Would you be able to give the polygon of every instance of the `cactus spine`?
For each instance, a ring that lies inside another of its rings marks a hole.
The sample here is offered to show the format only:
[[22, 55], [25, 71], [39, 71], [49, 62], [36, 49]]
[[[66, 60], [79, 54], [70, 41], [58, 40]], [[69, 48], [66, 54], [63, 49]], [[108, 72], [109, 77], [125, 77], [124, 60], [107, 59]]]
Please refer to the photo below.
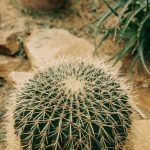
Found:
[[20, 149], [27, 150], [94, 150], [121, 150], [126, 141], [132, 122], [131, 118], [132, 112], [132, 106], [130, 102], [132, 98], [125, 85], [120, 79], [117, 79], [116, 74], [111, 73], [107, 66], [101, 62], [76, 59], [72, 59], [68, 60], [62, 60], [60, 63], [50, 66], [34, 75], [15, 95], [15, 100], [16, 102], [13, 116], [15, 133], [20, 142]]

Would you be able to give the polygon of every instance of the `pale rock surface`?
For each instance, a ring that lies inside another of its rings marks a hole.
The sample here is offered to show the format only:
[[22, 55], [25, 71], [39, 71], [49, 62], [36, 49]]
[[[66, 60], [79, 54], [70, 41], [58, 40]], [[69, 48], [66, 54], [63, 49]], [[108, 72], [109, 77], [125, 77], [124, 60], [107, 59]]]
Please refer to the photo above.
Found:
[[150, 150], [150, 120], [138, 120], [140, 121], [136, 121], [134, 125], [135, 127], [135, 134], [133, 144], [134, 142], [134, 150]]
[[150, 108], [149, 110], [150, 102], [150, 89], [148, 88], [140, 88], [135, 91], [136, 93], [137, 96], [138, 94], [138, 98], [136, 102], [137, 102], [137, 106], [141, 108], [141, 109], [147, 117], [148, 118], [150, 118]]
[[93, 45], [84, 39], [80, 38], [77, 37], [71, 34], [67, 31], [62, 29], [34, 29], [29, 38], [28, 37], [24, 44], [25, 50], [27, 54], [32, 65], [35, 66], [43, 64], [43, 62], [48, 62], [52, 59], [56, 59], [61, 56], [63, 57], [66, 56], [72, 56], [87, 57], [91, 57], [93, 54], [94, 49], [94, 45]]

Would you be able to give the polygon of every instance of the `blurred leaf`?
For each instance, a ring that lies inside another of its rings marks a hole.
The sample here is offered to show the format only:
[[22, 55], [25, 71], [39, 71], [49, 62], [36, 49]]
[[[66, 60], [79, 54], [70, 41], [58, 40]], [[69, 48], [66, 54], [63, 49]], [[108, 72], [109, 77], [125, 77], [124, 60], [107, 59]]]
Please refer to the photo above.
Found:
[[119, 16], [116, 10], [112, 7], [111, 8], [111, 4], [110, 6], [108, 2], [105, 1], [107, 0], [103, 0], [103, 1], [111, 11], [114, 15]]
[[[148, 68], [146, 64], [146, 61], [150, 61], [150, 10], [150, 0], [118, 0], [114, 2], [114, 4], [116, 5], [112, 5], [113, 3], [110, 3], [110, 1], [103, 0], [104, 4], [105, 3], [109, 10], [106, 11], [103, 16], [101, 16], [97, 22], [97, 24], [96, 28], [98, 28], [102, 29], [102, 25], [106, 19], [110, 19], [108, 18], [113, 14], [114, 14], [119, 17], [117, 18], [119, 19], [118, 23], [115, 27], [111, 28], [111, 32], [109, 32], [109, 35], [114, 35], [115, 39], [118, 43], [122, 41], [125, 43], [123, 48], [114, 56], [113, 56], [111, 60], [115, 59], [114, 65], [127, 54], [131, 56], [130, 58], [132, 58], [131, 65], [131, 69], [130, 69], [133, 73], [133, 69], [135, 65], [136, 67], [136, 62], [141, 62], [144, 68], [147, 72], [149, 74], [150, 74], [150, 70]], [[97, 44], [96, 48], [102, 45], [102, 42], [108, 38], [109, 36], [104, 35], [104, 39]], [[118, 12], [119, 7], [121, 9], [118, 14]], [[116, 7], [117, 9], [116, 10], [114, 6], [118, 6]], [[104, 30], [108, 30], [110, 29], [106, 29]]]
[[103, 43], [109, 36], [111, 31], [110, 30], [106, 30], [106, 31], [102, 39], [101, 41], [100, 39], [100, 41], [96, 47], [95, 48], [95, 54], [99, 55], [97, 54], [97, 50]]
[[143, 27], [145, 22], [150, 18], [150, 13], [148, 13], [143, 20], [140, 25], [138, 31], [137, 37], [140, 38], [140, 37], [142, 30]]
[[[96, 26], [97, 28], [111, 15], [112, 15], [112, 10], [108, 9], [104, 14], [97, 19]], [[122, 7], [124, 3], [121, 2], [117, 3], [119, 2], [115, 3], [112, 9], [113, 9], [113, 11], [115, 11], [121, 7]]]
[[145, 7], [139, 7], [141, 8], [137, 8], [133, 13], [131, 11], [131, 13], [128, 17], [124, 25], [123, 31], [121, 33], [121, 39], [119, 40], [122, 40], [122, 38], [125, 32], [129, 26], [129, 25], [134, 17]]
[[125, 53], [129, 52], [130, 49], [133, 48], [133, 47], [136, 42], [136, 36], [135, 36], [131, 37], [131, 38], [128, 42], [127, 44], [126, 42], [126, 46], [122, 49], [121, 49], [119, 53], [117, 53], [115, 63], [114, 61], [114, 66], [121, 58], [122, 60], [122, 58], [125, 54]]
[[143, 65], [143, 66], [149, 75], [150, 75], [150, 71], [148, 69], [145, 63], [144, 56], [143, 55], [143, 51], [145, 47], [143, 46], [145, 46], [144, 43], [145, 42], [144, 39], [140, 42], [139, 48], [138, 46], [138, 51], [141, 61]]

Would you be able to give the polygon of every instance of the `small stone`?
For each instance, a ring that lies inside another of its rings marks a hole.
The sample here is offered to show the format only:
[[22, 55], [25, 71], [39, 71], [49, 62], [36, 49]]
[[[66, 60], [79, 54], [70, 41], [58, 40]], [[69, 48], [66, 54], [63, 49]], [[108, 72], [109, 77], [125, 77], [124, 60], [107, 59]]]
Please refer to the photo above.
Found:
[[52, 59], [56, 59], [61, 56], [64, 57], [64, 56], [68, 56], [72, 57], [77, 56], [85, 58], [86, 57], [91, 57], [93, 54], [94, 49], [94, 45], [84, 39], [80, 38], [77, 37], [71, 34], [67, 31], [62, 29], [35, 29], [27, 39], [24, 44], [24, 47], [32, 66], [37, 66], [43, 64], [43, 62], [48, 62]]
[[62, 7], [65, 2], [65, 0], [21, 0], [22, 5], [28, 9], [30, 9], [36, 11], [51, 11], [56, 10]]
[[17, 37], [17, 33], [7, 33], [2, 35], [1, 34], [0, 41], [0, 53], [3, 54], [9, 55], [13, 55], [19, 51], [19, 45], [20, 45], [18, 40]]
[[149, 86], [148, 82], [147, 81], [143, 81], [142, 84], [143, 89], [144, 88], [148, 88]]

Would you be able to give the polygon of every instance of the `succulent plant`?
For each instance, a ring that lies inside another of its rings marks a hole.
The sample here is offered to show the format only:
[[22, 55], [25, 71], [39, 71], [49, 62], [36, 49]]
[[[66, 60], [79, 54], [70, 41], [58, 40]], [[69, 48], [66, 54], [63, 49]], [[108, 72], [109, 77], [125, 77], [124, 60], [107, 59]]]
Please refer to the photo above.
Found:
[[[103, 43], [103, 42], [111, 36], [113, 36], [116, 42], [119, 44], [123, 42], [122, 48], [111, 58], [115, 60], [114, 65], [120, 61], [122, 59], [127, 56], [130, 56], [131, 60], [130, 66], [128, 70], [132, 73], [138, 72], [137, 73], [143, 72], [141, 69], [141, 65], [142, 65], [147, 74], [150, 75], [150, 69], [149, 64], [150, 56], [150, 52], [149, 48], [150, 46], [149, 42], [150, 38], [150, 28], [149, 24], [150, 20], [150, 1], [148, 0], [117, 0], [113, 3], [111, 3], [111, 0], [105, 1], [107, 0], [102, 0], [106, 5], [108, 8], [103, 15], [99, 15], [101, 16], [96, 22], [96, 31], [95, 35], [99, 35], [99, 31], [103, 32], [104, 36], [102, 40], [96, 45], [96, 54], [98, 54], [97, 50]], [[116, 24], [112, 27], [108, 27], [104, 28], [103, 25], [108, 18], [112, 19], [111, 18], [112, 14], [116, 16], [118, 20]]]
[[132, 97], [127, 86], [126, 85], [123, 80], [119, 79], [117, 74], [112, 72], [112, 70], [108, 66], [101, 62], [91, 60], [71, 59], [69, 60], [63, 60], [50, 66], [43, 70], [36, 72], [35, 75], [18, 90], [15, 95], [15, 107], [13, 117], [13, 123], [10, 123], [16, 138], [20, 144], [18, 149], [29, 150], [95, 150], [119, 150], [123, 148], [131, 128], [133, 108], [131, 102]]

